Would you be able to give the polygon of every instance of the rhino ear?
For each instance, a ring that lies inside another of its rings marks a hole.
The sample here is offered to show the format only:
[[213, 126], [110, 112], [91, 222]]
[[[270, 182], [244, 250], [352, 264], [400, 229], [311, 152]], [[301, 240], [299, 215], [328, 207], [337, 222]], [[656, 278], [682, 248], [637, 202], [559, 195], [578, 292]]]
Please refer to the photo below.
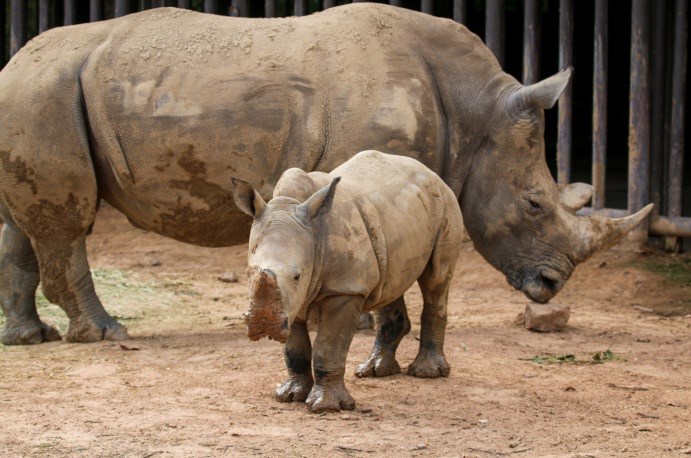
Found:
[[297, 210], [299, 214], [308, 221], [319, 215], [327, 212], [330, 208], [333, 200], [337, 185], [340, 181], [342, 177], [335, 177], [329, 185], [322, 188], [316, 192], [304, 202], [298, 206]]
[[523, 87], [514, 93], [512, 95], [509, 102], [513, 110], [520, 111], [524, 111], [531, 108], [546, 109], [552, 108], [570, 81], [573, 69], [569, 66], [558, 73], [546, 79], [534, 84]]
[[572, 183], [562, 187], [560, 191], [560, 203], [570, 211], [574, 213], [579, 210], [592, 198], [593, 188], [591, 185], [584, 183]]
[[261, 213], [267, 204], [255, 189], [247, 182], [238, 178], [232, 178], [233, 188], [233, 198], [237, 207], [246, 214], [253, 218], [257, 218]]

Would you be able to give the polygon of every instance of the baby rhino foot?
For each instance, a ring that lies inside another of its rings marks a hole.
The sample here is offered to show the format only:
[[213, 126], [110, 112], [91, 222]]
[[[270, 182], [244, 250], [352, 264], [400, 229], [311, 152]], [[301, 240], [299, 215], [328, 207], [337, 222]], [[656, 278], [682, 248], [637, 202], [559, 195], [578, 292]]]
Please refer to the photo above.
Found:
[[94, 342], [105, 340], [112, 340], [116, 341], [129, 339], [128, 330], [109, 315], [105, 318], [94, 319], [90, 318], [72, 319], [69, 324], [66, 340], [69, 342], [79, 342], [81, 343]]
[[408, 368], [408, 375], [421, 378], [428, 378], [447, 377], [450, 371], [450, 367], [443, 354], [421, 349], [414, 361]]
[[59, 332], [54, 328], [40, 321], [32, 321], [17, 325], [12, 325], [7, 321], [2, 332], [2, 343], [5, 345], [19, 345], [36, 344], [44, 342], [55, 341], [62, 340]]
[[276, 390], [275, 395], [276, 399], [281, 402], [304, 402], [307, 398], [313, 386], [313, 381], [311, 377], [307, 375], [295, 376], [288, 379]]
[[396, 374], [401, 373], [401, 369], [392, 352], [383, 352], [381, 353], [373, 352], [363, 363], [357, 366], [355, 373], [356, 377], [383, 377]]
[[337, 412], [341, 410], [353, 410], [355, 407], [355, 402], [346, 389], [343, 380], [327, 385], [318, 384], [314, 385], [306, 401], [309, 409], [312, 413], [331, 412]]

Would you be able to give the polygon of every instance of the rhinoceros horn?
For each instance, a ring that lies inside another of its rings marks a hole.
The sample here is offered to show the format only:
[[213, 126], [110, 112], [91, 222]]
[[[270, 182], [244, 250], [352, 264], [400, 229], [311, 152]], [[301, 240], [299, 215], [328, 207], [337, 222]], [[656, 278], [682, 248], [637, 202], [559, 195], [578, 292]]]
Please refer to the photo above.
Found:
[[556, 74], [536, 83], [526, 86], [521, 87], [512, 94], [508, 100], [509, 104], [509, 109], [515, 112], [521, 112], [531, 109], [548, 109], [552, 108], [569, 82], [572, 74], [572, 67], [567, 67]]
[[578, 231], [581, 247], [577, 254], [576, 259], [577, 262], [582, 262], [598, 250], [608, 248], [614, 245], [618, 242], [630, 231], [647, 217], [653, 209], [653, 204], [649, 204], [635, 214], [621, 218], [609, 218], [598, 215], [584, 216], [578, 216]]
[[245, 321], [248, 328], [248, 335], [251, 340], [257, 340], [265, 336], [280, 342], [285, 342], [288, 332], [288, 321], [281, 298], [281, 294], [275, 274], [271, 270], [265, 269], [258, 269], [250, 274], [250, 311], [244, 315]]

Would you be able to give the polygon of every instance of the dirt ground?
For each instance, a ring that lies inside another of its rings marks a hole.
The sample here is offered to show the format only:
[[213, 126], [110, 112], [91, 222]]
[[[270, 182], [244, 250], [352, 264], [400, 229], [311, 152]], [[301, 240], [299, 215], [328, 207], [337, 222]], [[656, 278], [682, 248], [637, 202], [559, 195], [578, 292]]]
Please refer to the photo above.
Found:
[[[423, 380], [401, 375], [378, 379], [357, 379], [353, 368], [368, 355], [374, 335], [371, 329], [357, 333], [349, 354], [346, 383], [357, 404], [356, 411], [317, 415], [309, 413], [303, 404], [280, 404], [271, 395], [285, 375], [281, 345], [273, 341], [249, 342], [241, 316], [246, 307], [245, 246], [211, 250], [188, 246], [134, 228], [111, 207], [100, 210], [94, 233], [89, 239], [90, 260], [98, 290], [108, 310], [128, 327], [133, 339], [124, 343], [71, 344], [59, 342], [27, 347], [0, 347], [0, 456], [117, 456], [150, 457], [181, 456], [466, 456], [644, 457], [691, 456], [691, 258], [653, 253], [634, 254], [614, 250], [598, 255], [580, 267], [554, 301], [571, 305], [573, 315], [565, 332], [544, 334], [530, 332], [512, 323], [528, 301], [466, 244], [451, 293], [445, 353], [453, 370], [447, 379]], [[398, 358], [404, 370], [416, 355], [421, 297], [416, 285], [406, 294], [414, 328], [401, 345]], [[64, 333], [68, 321], [60, 310], [39, 297], [40, 314]], [[237, 274], [237, 283], [220, 282], [222, 275]], [[609, 350], [604, 362], [594, 364], [592, 357]]]

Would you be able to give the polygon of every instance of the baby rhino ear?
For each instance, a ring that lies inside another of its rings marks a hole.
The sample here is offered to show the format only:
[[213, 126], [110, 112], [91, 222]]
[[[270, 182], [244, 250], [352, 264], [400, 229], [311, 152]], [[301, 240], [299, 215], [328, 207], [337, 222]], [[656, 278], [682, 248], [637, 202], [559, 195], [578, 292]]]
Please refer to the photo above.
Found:
[[255, 189], [247, 182], [238, 178], [232, 178], [233, 188], [233, 195], [234, 201], [237, 207], [246, 214], [255, 219], [259, 216], [267, 204]]
[[298, 212], [308, 221], [321, 214], [328, 212], [332, 204], [337, 185], [340, 181], [342, 177], [335, 177], [329, 185], [324, 187], [316, 192], [304, 202], [298, 206]]

